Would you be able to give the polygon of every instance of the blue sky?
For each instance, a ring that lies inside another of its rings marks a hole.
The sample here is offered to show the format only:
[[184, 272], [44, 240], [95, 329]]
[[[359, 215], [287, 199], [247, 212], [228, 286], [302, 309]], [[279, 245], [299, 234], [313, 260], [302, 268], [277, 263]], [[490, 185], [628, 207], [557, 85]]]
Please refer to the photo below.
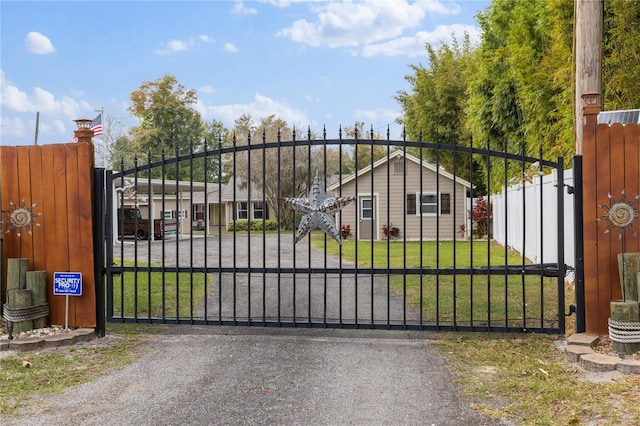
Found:
[[207, 121], [218, 120], [231, 128], [235, 119], [248, 113], [256, 120], [274, 114], [290, 125], [320, 133], [326, 124], [328, 137], [336, 137], [340, 125], [352, 126], [357, 120], [383, 133], [390, 124], [393, 138], [399, 137], [400, 129], [394, 122], [401, 110], [393, 95], [409, 88], [403, 77], [411, 73], [410, 64], [428, 65], [424, 45], [447, 42], [453, 32], [460, 40], [465, 30], [477, 40], [479, 30], [474, 15], [488, 7], [489, 1], [386, 0], [337, 2], [266, 0], [256, 1], [0, 1], [0, 87], [1, 91], [0, 140], [3, 145], [25, 145], [34, 143], [36, 112], [40, 113], [38, 144], [66, 142], [72, 139], [76, 118], [93, 118], [101, 108], [128, 127], [137, 124], [128, 112], [129, 95], [145, 81], [153, 81], [172, 73], [185, 88], [197, 90], [198, 103], [195, 107]]

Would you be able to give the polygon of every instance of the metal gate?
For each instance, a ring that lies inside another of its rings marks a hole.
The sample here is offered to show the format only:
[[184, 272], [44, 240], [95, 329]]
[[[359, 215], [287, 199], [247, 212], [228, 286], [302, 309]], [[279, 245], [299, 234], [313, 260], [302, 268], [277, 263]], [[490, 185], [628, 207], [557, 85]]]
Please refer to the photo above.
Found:
[[[564, 160], [552, 161], [482, 147], [440, 142], [376, 139], [372, 132], [364, 138], [342, 139], [314, 138], [310, 133], [300, 141], [294, 132], [290, 140], [238, 140], [182, 155], [136, 158], [132, 168], [105, 172], [105, 255], [106, 319], [110, 322], [129, 322], [290, 327], [357, 328], [564, 333], [565, 320], [564, 195]], [[304, 211], [296, 212], [289, 197], [316, 207], [326, 198], [339, 201], [340, 209], [325, 210], [326, 226], [307, 233], [301, 222], [310, 222]], [[543, 174], [553, 176], [552, 185], [542, 185]], [[513, 233], [521, 236], [517, 247], [510, 243]], [[533, 197], [526, 190], [535, 188]]]

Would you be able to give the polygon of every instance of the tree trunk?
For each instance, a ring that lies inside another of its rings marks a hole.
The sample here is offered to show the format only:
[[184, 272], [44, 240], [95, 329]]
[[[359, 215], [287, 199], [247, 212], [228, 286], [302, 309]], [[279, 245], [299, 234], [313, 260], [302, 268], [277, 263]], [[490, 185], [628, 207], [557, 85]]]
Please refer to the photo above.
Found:
[[[640, 304], [636, 301], [611, 301], [610, 305], [611, 309], [611, 319], [616, 321], [625, 322], [638, 322], [640, 317]], [[640, 351], [640, 343], [628, 343], [612, 342], [614, 349], [618, 354], [631, 354]]]

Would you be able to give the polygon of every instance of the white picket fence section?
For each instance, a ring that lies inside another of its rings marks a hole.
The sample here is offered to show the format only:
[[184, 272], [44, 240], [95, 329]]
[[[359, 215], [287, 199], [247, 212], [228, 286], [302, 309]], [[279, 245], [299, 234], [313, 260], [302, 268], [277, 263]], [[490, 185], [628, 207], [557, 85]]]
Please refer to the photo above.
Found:
[[[491, 195], [490, 199], [493, 209], [492, 231], [494, 240], [519, 252], [534, 263], [556, 263], [558, 254], [557, 213], [558, 206], [557, 197], [557, 176], [555, 170], [552, 174], [534, 177], [532, 183], [526, 182], [507, 187], [500, 193]], [[574, 203], [573, 196], [564, 187], [564, 246], [565, 264], [575, 267], [574, 232]], [[564, 185], [573, 186], [573, 169], [564, 170]]]

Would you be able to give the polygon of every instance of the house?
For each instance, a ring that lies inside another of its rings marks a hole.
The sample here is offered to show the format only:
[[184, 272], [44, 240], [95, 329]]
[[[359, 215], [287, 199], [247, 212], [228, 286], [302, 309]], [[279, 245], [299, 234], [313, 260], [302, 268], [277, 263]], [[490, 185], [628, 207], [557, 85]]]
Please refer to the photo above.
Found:
[[471, 188], [471, 183], [416, 157], [397, 149], [387, 156], [353, 174], [344, 177], [341, 181], [327, 187], [327, 193], [331, 192], [336, 196], [357, 196], [357, 201], [346, 206], [336, 217], [337, 226], [348, 224], [358, 239], [372, 239], [377, 240], [386, 238], [381, 228], [385, 225], [398, 228], [400, 237], [408, 240], [425, 239], [453, 239], [459, 226], [467, 223], [468, 198]]

